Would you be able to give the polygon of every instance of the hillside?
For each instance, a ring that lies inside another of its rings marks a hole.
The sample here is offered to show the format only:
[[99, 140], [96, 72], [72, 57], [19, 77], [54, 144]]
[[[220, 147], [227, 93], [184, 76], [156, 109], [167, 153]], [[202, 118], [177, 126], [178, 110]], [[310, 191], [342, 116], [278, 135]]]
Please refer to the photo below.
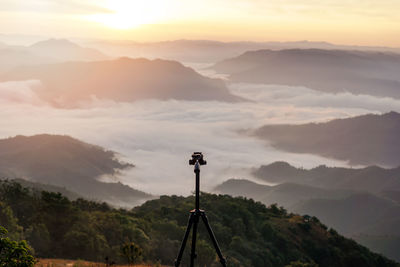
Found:
[[[396, 250], [397, 241], [400, 240], [400, 232], [397, 227], [400, 222], [400, 205], [387, 197], [388, 193], [385, 191], [381, 196], [370, 194], [360, 191], [338, 190], [327, 188], [322, 188], [304, 184], [284, 183], [273, 186], [268, 186], [245, 180], [230, 179], [219, 185], [215, 188], [215, 192], [227, 194], [234, 196], [242, 196], [254, 199], [268, 205], [274, 203], [278, 203], [289, 210], [301, 214], [306, 214], [318, 217], [322, 222], [335, 229], [340, 233], [352, 238], [359, 238], [363, 245], [374, 251], [381, 253], [386, 256], [399, 261], [400, 259], [399, 255], [392, 252]], [[376, 245], [372, 242], [376, 239], [380, 241]], [[395, 195], [392, 190], [389, 195], [391, 196]], [[276, 168], [273, 164], [271, 169]], [[277, 163], [281, 165], [284, 163]]]
[[[70, 191], [64, 187], [47, 184], [40, 183], [16, 178], [18, 179], [13, 179], [9, 182], [15, 182], [22, 185], [23, 187], [28, 188], [33, 191], [39, 192], [44, 191], [58, 193], [60, 193], [65, 196], [69, 199], [71, 200], [75, 200], [79, 198], [83, 198], [83, 196], [76, 193]], [[0, 180], [0, 182], [5, 182], [8, 180]]]
[[355, 94], [364, 94], [389, 97], [400, 98], [400, 54], [384, 52], [356, 51], [309, 49], [288, 49], [279, 51], [265, 50], [249, 51], [239, 56], [216, 63], [212, 68], [219, 72], [230, 74], [230, 80], [237, 82], [242, 82], [276, 84], [294, 86], [304, 86], [316, 90], [333, 93], [348, 91]]
[[0, 173], [3, 178], [22, 178], [26, 180], [63, 187], [68, 190], [91, 199], [97, 199], [113, 203], [133, 205], [152, 197], [147, 194], [120, 183], [104, 183], [97, 180], [100, 175], [114, 175], [126, 168], [133, 167], [133, 164], [123, 163], [116, 159], [116, 153], [111, 151], [107, 151], [100, 147], [82, 142], [76, 139], [66, 136], [42, 134], [28, 137], [26, 136], [18, 136], [11, 138], [0, 140]]
[[[189, 210], [193, 207], [194, 197], [163, 196], [159, 199], [150, 201], [130, 211], [112, 209], [106, 205], [82, 200], [70, 201], [59, 194], [44, 192], [38, 197], [16, 184], [8, 183], [1, 186], [0, 200], [8, 211], [6, 219], [1, 223], [11, 229], [29, 229], [22, 238], [27, 238], [39, 257], [56, 257], [102, 261], [105, 255], [117, 263], [124, 262], [120, 249], [126, 244], [133, 241], [137, 249], [143, 252], [139, 259], [149, 263], [172, 264], [179, 247], [186, 226]], [[272, 206], [268, 208], [262, 204], [251, 200], [206, 194], [202, 194], [201, 206], [206, 209], [211, 224], [224, 254], [227, 258], [230, 266], [285, 266], [293, 262], [309, 263], [309, 266], [366, 266], [399, 266], [398, 264], [368, 250], [352, 240], [342, 237], [334, 230], [329, 230], [314, 217], [304, 217], [288, 213], [283, 209]], [[198, 266], [211, 266], [217, 258], [201, 223], [198, 238]], [[187, 249], [183, 260], [187, 261]]]
[[291, 209], [292, 206], [302, 201], [315, 198], [323, 198], [336, 199], [351, 195], [354, 192], [346, 190], [331, 190], [312, 186], [293, 183], [284, 183], [273, 186], [264, 185], [242, 179], [230, 179], [215, 187], [214, 191], [218, 193], [227, 194], [234, 196], [243, 196], [252, 198], [265, 204], [270, 205], [274, 203], [278, 203], [286, 208]]
[[341, 199], [311, 199], [292, 207], [293, 211], [302, 214], [306, 213], [313, 216], [317, 216], [323, 222], [336, 229], [341, 233], [354, 239], [370, 249], [380, 253], [395, 260], [400, 261], [400, 256], [398, 252], [400, 241], [400, 232], [398, 226], [400, 223], [400, 205], [389, 200], [385, 199], [370, 194], [360, 193]]
[[337, 119], [323, 123], [312, 123], [297, 125], [266, 125], [254, 131], [254, 135], [265, 140], [270, 144], [278, 149], [298, 153], [309, 153], [337, 159], [347, 161], [351, 164], [360, 165], [379, 165], [387, 167], [396, 167], [400, 166], [400, 143], [398, 138], [400, 131], [400, 114], [396, 112], [392, 112], [380, 115], [371, 114], [343, 119]]
[[383, 235], [400, 236], [400, 231], [397, 226], [400, 222], [400, 205], [394, 203], [388, 200], [366, 193], [358, 193], [342, 199], [311, 199], [303, 202], [294, 207], [293, 210], [301, 214], [308, 214], [316, 216], [336, 229], [344, 235], [366, 233], [377, 235]]
[[29, 66], [21, 67], [0, 76], [0, 81], [38, 79], [44, 85], [42, 89], [37, 91], [40, 97], [58, 106], [65, 107], [73, 107], [84, 101], [88, 101], [94, 98], [113, 100], [119, 102], [129, 102], [141, 99], [153, 98], [160, 99], [171, 99], [201, 101], [208, 100], [233, 102], [242, 100], [241, 98], [231, 95], [222, 80], [209, 78], [202, 76], [193, 70], [175, 61], [121, 58], [116, 60], [89, 62], [73, 62], [36, 66]]

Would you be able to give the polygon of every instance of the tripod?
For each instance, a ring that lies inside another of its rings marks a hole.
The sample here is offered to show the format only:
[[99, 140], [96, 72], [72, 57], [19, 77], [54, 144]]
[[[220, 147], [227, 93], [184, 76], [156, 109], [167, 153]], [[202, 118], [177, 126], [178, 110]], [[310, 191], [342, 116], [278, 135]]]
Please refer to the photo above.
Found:
[[222, 254], [217, 241], [209, 223], [206, 215], [204, 210], [199, 210], [199, 204], [200, 196], [199, 198], [200, 186], [200, 165], [205, 165], [206, 163], [201, 152], [194, 152], [190, 161], [189, 159], [189, 164], [194, 166], [194, 170], [196, 177], [196, 182], [195, 209], [190, 211], [190, 214], [186, 231], [181, 245], [177, 259], [175, 261], [175, 267], [177, 267], [180, 265], [185, 247], [190, 233], [191, 227], [193, 226], [192, 240], [190, 258], [190, 267], [194, 267], [194, 261], [197, 256], [196, 253], [196, 242], [198, 225], [200, 218], [201, 218], [206, 227], [208, 233], [210, 237], [220, 261], [222, 266], [226, 267], [226, 261]]

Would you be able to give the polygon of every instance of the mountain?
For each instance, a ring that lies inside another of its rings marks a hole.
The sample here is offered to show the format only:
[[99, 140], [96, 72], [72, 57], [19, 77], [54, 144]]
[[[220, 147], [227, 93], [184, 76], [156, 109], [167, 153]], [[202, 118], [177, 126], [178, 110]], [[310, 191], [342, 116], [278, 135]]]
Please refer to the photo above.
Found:
[[66, 136], [42, 134], [28, 137], [26, 136], [18, 136], [11, 138], [0, 140], [0, 173], [3, 178], [22, 178], [30, 181], [62, 187], [79, 195], [91, 199], [97, 199], [120, 205], [134, 205], [152, 197], [152, 196], [120, 183], [106, 183], [98, 181], [98, 177], [105, 175], [117, 175], [119, 171], [134, 166], [131, 164], [123, 163], [116, 159], [116, 153], [111, 151], [107, 151], [100, 147], [85, 143], [73, 138]]
[[390, 198], [398, 198], [397, 194], [400, 190], [400, 168], [389, 169], [373, 166], [362, 168], [354, 168], [328, 167], [323, 165], [310, 169], [296, 168], [285, 162], [276, 162], [271, 164], [262, 166], [253, 170], [253, 175], [258, 178], [267, 182], [274, 183], [295, 183], [308, 185], [328, 189], [341, 189], [359, 191], [365, 191], [373, 193], [385, 194]]
[[43, 64], [47, 64], [53, 62], [53, 60], [46, 56], [40, 56], [33, 53], [27, 49], [4, 47], [6, 48], [0, 48], [0, 73], [8, 71], [15, 68], [19, 66], [32, 65]]
[[237, 42], [223, 42], [212, 40], [184, 40], [178, 40], [155, 42], [136, 42], [127, 40], [125, 41], [107, 41], [103, 40], [89, 41], [81, 43], [87, 46], [100, 49], [108, 54], [116, 57], [125, 56], [134, 57], [157, 58], [176, 60], [184, 62], [209, 63], [209, 64], [221, 61], [227, 58], [235, 57], [248, 51], [264, 49], [278, 50], [299, 48], [304, 49], [316, 48], [317, 49], [375, 51], [395, 52], [400, 53], [400, 48], [379, 47], [357, 46], [338, 45], [325, 42], [295, 41], [296, 42], [253, 42], [249, 41]]
[[104, 60], [108, 58], [108, 57], [99, 51], [95, 49], [91, 48], [82, 47], [66, 39], [50, 39], [35, 43], [28, 47], [28, 50], [40, 56], [47, 56], [51, 55], [54, 60], [59, 62], [68, 61], [93, 61]]
[[341, 160], [349, 161], [350, 164], [359, 165], [379, 165], [387, 167], [396, 167], [400, 166], [400, 139], [398, 138], [400, 131], [400, 114], [396, 112], [392, 112], [380, 115], [371, 114], [343, 119], [337, 119], [323, 123], [312, 123], [297, 125], [266, 125], [254, 131], [254, 135], [269, 142], [273, 146], [278, 149], [298, 153], [310, 153]]
[[307, 214], [318, 217], [322, 221], [337, 229], [341, 233], [347, 235], [352, 234], [367, 233], [377, 235], [385, 235], [400, 236], [400, 229], [397, 227], [400, 222], [400, 205], [368, 193], [358, 193], [342, 199], [310, 199], [299, 204], [293, 208], [293, 211], [302, 214]]
[[68, 198], [68, 199], [75, 200], [79, 198], [83, 198], [83, 196], [71, 191], [70, 191], [64, 187], [47, 184], [40, 183], [16, 178], [17, 179], [7, 180], [0, 180], [0, 183], [13, 182], [15, 182], [26, 188], [30, 189], [33, 192], [39, 192], [44, 191], [51, 192], [60, 193]]
[[[284, 183], [273, 186], [268, 186], [256, 183], [246, 180], [230, 179], [217, 186], [214, 191], [220, 193], [236, 196], [248, 197], [268, 205], [273, 203], [277, 203], [292, 212], [314, 216], [318, 217], [322, 222], [333, 228], [348, 237], [355, 238], [370, 249], [393, 259], [400, 261], [399, 254], [392, 253], [396, 250], [396, 245], [400, 239], [400, 232], [398, 228], [400, 221], [400, 205], [384, 195], [380, 196], [360, 191], [341, 190], [324, 188], [301, 184], [289, 183]], [[371, 242], [379, 239], [378, 243]], [[272, 165], [271, 170], [277, 167]], [[310, 184], [316, 184], [315, 181]]]
[[212, 68], [219, 72], [229, 74], [229, 80], [236, 82], [244, 82], [274, 84], [294, 86], [304, 86], [316, 90], [333, 93], [348, 91], [355, 94], [364, 94], [383, 97], [389, 97], [400, 98], [400, 54], [384, 52], [358, 51], [331, 50], [313, 49], [288, 49], [279, 51], [265, 50], [249, 51], [239, 56], [216, 63]]
[[104, 60], [109, 57], [95, 49], [82, 47], [65, 39], [49, 39], [51, 40], [42, 41], [29, 46], [0, 46], [0, 72], [6, 72], [21, 66], [35, 66], [45, 64], [49, 64], [70, 61], [87, 61]]
[[343, 199], [311, 199], [298, 204], [297, 206], [293, 207], [293, 211], [302, 214], [307, 214], [318, 217], [321, 221], [336, 229], [341, 233], [354, 239], [371, 249], [395, 260], [400, 261], [400, 255], [397, 253], [400, 240], [400, 231], [398, 227], [400, 223], [400, 205], [389, 200], [378, 197], [370, 194], [360, 193], [348, 197]]
[[249, 197], [268, 205], [275, 203], [283, 206], [288, 209], [302, 201], [315, 198], [321, 198], [336, 199], [351, 195], [354, 192], [347, 190], [331, 190], [302, 184], [290, 183], [284, 183], [272, 186], [263, 185], [243, 179], [230, 179], [214, 188], [214, 191], [218, 193], [227, 194], [234, 196], [242, 196]]
[[43, 98], [56, 105], [63, 107], [75, 107], [79, 102], [91, 100], [93, 97], [117, 101], [126, 102], [147, 98], [188, 100], [199, 101], [207, 100], [226, 101], [241, 101], [241, 98], [231, 95], [222, 80], [208, 78], [200, 75], [192, 69], [174, 61], [121, 58], [116, 60], [89, 62], [72, 62], [48, 65], [20, 67], [0, 77], [0, 81], [18, 80], [39, 79], [45, 86], [37, 93]]
[[[105, 256], [116, 263], [126, 263], [122, 253], [128, 244], [137, 257], [136, 251], [143, 252], [136, 260], [150, 264], [172, 265], [177, 254], [186, 225], [190, 209], [194, 204], [194, 197], [163, 196], [158, 199], [150, 201], [131, 210], [113, 209], [105, 204], [82, 200], [71, 201], [60, 194], [44, 192], [38, 197], [33, 196], [31, 192], [13, 183], [0, 186], [1, 205], [8, 212], [1, 213], [6, 220], [8, 228], [22, 233], [34, 249], [38, 257], [52, 257], [103, 261]], [[290, 214], [274, 205], [267, 208], [263, 204], [246, 199], [220, 195], [202, 194], [201, 205], [207, 212], [209, 220], [222, 251], [228, 262], [228, 266], [260, 267], [267, 266], [341, 266], [345, 267], [356, 266], [399, 266], [399, 264], [371, 251], [320, 223], [316, 217], [302, 216]], [[216, 255], [203, 224], [200, 224], [197, 242], [197, 262], [199, 266], [213, 266], [217, 264]], [[187, 248], [184, 255], [182, 265], [186, 266], [188, 262], [189, 249]]]

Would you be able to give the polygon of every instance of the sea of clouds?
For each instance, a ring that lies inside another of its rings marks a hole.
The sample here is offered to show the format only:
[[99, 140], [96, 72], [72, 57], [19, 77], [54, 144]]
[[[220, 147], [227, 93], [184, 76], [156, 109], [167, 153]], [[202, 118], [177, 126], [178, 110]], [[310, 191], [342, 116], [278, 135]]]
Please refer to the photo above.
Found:
[[325, 121], [335, 118], [342, 118], [369, 113], [381, 113], [393, 110], [400, 111], [400, 100], [362, 95], [355, 95], [345, 92], [333, 95], [315, 91], [302, 87], [292, 87], [272, 85], [238, 84], [229, 84], [230, 91], [251, 101], [240, 103], [225, 103], [213, 101], [198, 102], [170, 100], [166, 101], [152, 100], [138, 101], [134, 103], [118, 103], [94, 99], [77, 109], [58, 109], [41, 100], [35, 93], [35, 88], [42, 86], [39, 81], [0, 83], [0, 139], [21, 134], [26, 135], [45, 133], [68, 135], [90, 143], [99, 145], [119, 153], [120, 158], [137, 166], [117, 177], [102, 177], [107, 181], [120, 181], [140, 190], [155, 194], [190, 194], [193, 190], [194, 175], [192, 167], [187, 165], [192, 151], [203, 151], [209, 165], [202, 167], [202, 187], [204, 191], [211, 190], [216, 185], [230, 178], [246, 178], [253, 179], [249, 173], [251, 168], [279, 160], [284, 160], [294, 165], [308, 168], [323, 164], [334, 166], [346, 166], [348, 163], [313, 155], [288, 153], [276, 150], [263, 141], [243, 133], [243, 130], [253, 129], [266, 124], [301, 123], [316, 121]]

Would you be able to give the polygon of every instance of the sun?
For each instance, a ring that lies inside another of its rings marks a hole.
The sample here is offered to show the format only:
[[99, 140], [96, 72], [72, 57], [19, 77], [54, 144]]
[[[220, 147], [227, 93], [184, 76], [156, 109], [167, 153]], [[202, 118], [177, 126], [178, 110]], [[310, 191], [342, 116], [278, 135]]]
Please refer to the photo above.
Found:
[[130, 29], [140, 26], [140, 25], [153, 23], [161, 21], [165, 17], [168, 7], [166, 3], [168, 1], [160, 0], [110, 0], [105, 3], [105, 8], [109, 9], [111, 12], [107, 14], [99, 14], [91, 15], [88, 19], [95, 21], [104, 25], [111, 28], [123, 30]]

